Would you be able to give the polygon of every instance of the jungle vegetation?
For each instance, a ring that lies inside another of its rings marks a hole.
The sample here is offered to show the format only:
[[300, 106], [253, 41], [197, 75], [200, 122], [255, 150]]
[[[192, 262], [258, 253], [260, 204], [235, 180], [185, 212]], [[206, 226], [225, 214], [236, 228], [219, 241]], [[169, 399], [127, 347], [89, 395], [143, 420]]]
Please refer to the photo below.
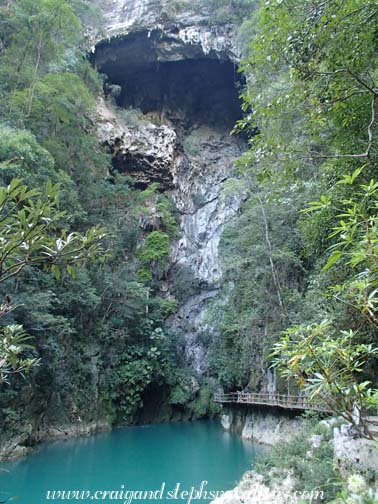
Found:
[[[277, 387], [281, 392], [304, 390], [314, 399], [328, 401], [335, 413], [352, 418], [354, 410], [377, 405], [376, 378], [378, 281], [377, 272], [378, 145], [377, 132], [377, 44], [378, 10], [376, 2], [365, 0], [287, 0], [270, 0], [261, 3], [250, 18], [245, 20], [240, 30], [244, 51], [243, 71], [248, 79], [243, 98], [245, 116], [236, 126], [235, 131], [254, 132], [249, 142], [249, 149], [238, 163], [240, 178], [249, 188], [250, 196], [244, 204], [241, 213], [227, 229], [222, 240], [223, 260], [227, 278], [223, 290], [227, 303], [214, 303], [212, 320], [218, 321], [219, 335], [210, 347], [212, 368], [225, 388], [229, 390], [245, 387], [256, 390], [266, 387], [268, 370], [272, 364], [278, 372]], [[369, 436], [363, 426], [360, 433]]]
[[[180, 342], [168, 337], [164, 327], [166, 317], [176, 309], [175, 302], [160, 295], [160, 283], [164, 275], [172, 240], [177, 236], [176, 216], [170, 200], [154, 185], [143, 191], [135, 189], [131, 180], [112, 169], [110, 154], [96, 141], [95, 98], [102, 93], [103, 81], [88, 61], [89, 43], [84, 33], [96, 32], [101, 24], [101, 14], [94, 4], [80, 0], [21, 0], [16, 2], [0, 1], [0, 231], [1, 235], [0, 282], [2, 342], [0, 372], [6, 383], [0, 384], [0, 420], [3, 435], [27, 435], [42, 424], [105, 421], [121, 423], [136, 421], [145, 396], [153, 386], [164, 400], [168, 419], [175, 408], [189, 417], [207, 415], [210, 395], [199, 394], [179, 356]], [[150, 221], [160, 221], [159, 230], [146, 225]]]
[[[281, 391], [304, 389], [315, 398], [329, 401], [337, 412], [352, 420], [352, 410], [376, 405], [377, 304], [378, 296], [377, 66], [378, 6], [371, 0], [210, 0], [219, 22], [243, 22], [240, 28], [246, 86], [242, 95], [244, 118], [235, 126], [234, 135], [242, 132], [250, 138], [248, 150], [238, 162], [238, 175], [226, 185], [225, 191], [248, 189], [248, 197], [222, 237], [221, 252], [225, 275], [220, 298], [213, 305], [208, 320], [215, 329], [209, 337], [209, 376], [226, 390], [265, 388], [272, 363], [278, 371], [277, 388]], [[98, 30], [100, 14], [92, 4], [81, 0], [21, 0], [0, 2], [0, 199], [1, 215], [10, 220], [16, 246], [14, 258], [5, 253], [3, 269], [15, 268], [18, 274], [0, 278], [4, 315], [1, 320], [3, 334], [28, 345], [9, 362], [14, 371], [33, 364], [27, 379], [10, 371], [6, 384], [0, 385], [1, 423], [8, 432], [29, 432], [36, 422], [91, 420], [105, 417], [114, 422], [135, 422], [147, 393], [161, 394], [168, 405], [200, 417], [209, 414], [210, 388], [197, 390], [180, 356], [180, 340], [166, 331], [165, 321], [177, 304], [161, 295], [160, 286], [166, 272], [170, 245], [177, 236], [176, 214], [172, 202], [153, 185], [142, 191], [135, 188], [131, 180], [113, 169], [109, 154], [97, 143], [95, 127], [95, 97], [102, 93], [103, 80], [89, 64], [85, 31]], [[29, 222], [42, 206], [53, 223], [38, 233], [47, 256], [31, 265], [38, 249], [26, 254], [17, 236]], [[96, 247], [71, 261], [68, 251], [88, 235]], [[51, 239], [67, 247], [68, 256], [61, 262]], [[97, 247], [107, 251], [105, 261], [88, 261], [99, 255]], [[163, 224], [157, 230], [142, 224], [157, 219]], [[362, 425], [361, 434], [369, 437], [369, 431]]]

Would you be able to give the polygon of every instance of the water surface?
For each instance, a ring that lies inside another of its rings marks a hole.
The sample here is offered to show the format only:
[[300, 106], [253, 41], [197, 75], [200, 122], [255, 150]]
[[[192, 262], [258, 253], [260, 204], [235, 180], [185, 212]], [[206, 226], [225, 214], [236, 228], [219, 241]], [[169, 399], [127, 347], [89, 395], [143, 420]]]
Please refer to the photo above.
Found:
[[[235, 434], [224, 432], [217, 422], [203, 421], [122, 428], [85, 438], [78, 438], [45, 444], [27, 458], [1, 465], [7, 472], [0, 472], [0, 502], [16, 495], [20, 504], [43, 504], [53, 502], [52, 492], [47, 500], [47, 491], [83, 490], [85, 499], [70, 498], [70, 502], [99, 502], [120, 504], [126, 500], [121, 492], [145, 490], [157, 492], [146, 496], [135, 494], [132, 503], [154, 502], [187, 503], [192, 493], [192, 503], [211, 502], [210, 494], [206, 495], [205, 491], [219, 491], [233, 488], [244, 472], [252, 467], [257, 451], [251, 442], [243, 441]], [[95, 491], [113, 491], [113, 495], [97, 493], [95, 500]], [[68, 499], [55, 498], [54, 502], [67, 502]], [[173, 492], [179, 482], [179, 489]], [[188, 491], [188, 495], [180, 493]], [[130, 493], [125, 495], [130, 498]]]

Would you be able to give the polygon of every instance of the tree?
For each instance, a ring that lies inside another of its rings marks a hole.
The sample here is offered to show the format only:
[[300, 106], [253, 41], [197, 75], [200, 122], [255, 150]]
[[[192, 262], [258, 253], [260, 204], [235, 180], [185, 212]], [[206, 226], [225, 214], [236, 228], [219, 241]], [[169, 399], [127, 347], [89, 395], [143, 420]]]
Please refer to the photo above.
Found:
[[331, 211], [339, 220], [332, 229], [328, 239], [334, 242], [329, 249], [330, 254], [322, 271], [327, 271], [335, 265], [341, 263], [349, 272], [348, 277], [341, 283], [330, 286], [329, 293], [338, 300], [358, 310], [373, 326], [378, 327], [378, 315], [377, 311], [378, 299], [378, 217], [377, 213], [378, 203], [378, 184], [373, 178], [367, 184], [361, 183], [357, 184], [366, 165], [356, 169], [352, 175], [345, 175], [337, 182], [338, 186], [349, 185], [353, 190], [348, 198], [337, 201], [332, 194], [322, 196], [319, 201], [312, 202], [306, 213], [318, 214]]
[[265, 385], [268, 362], [267, 356], [273, 343], [287, 326], [289, 320], [295, 320], [301, 298], [301, 286], [304, 274], [304, 267], [297, 253], [300, 241], [296, 227], [298, 216], [295, 210], [303, 203], [303, 195], [293, 189], [277, 188], [273, 184], [263, 187], [254, 183], [252, 187], [251, 195], [241, 208], [241, 214], [226, 226], [220, 244], [222, 267], [225, 277], [221, 302], [215, 301], [212, 306], [212, 324], [219, 329], [219, 334], [210, 345], [210, 363], [222, 384], [230, 390], [246, 386], [255, 389]]
[[328, 321], [308, 326], [296, 326], [287, 330], [280, 340], [274, 345], [273, 364], [284, 378], [295, 379], [298, 385], [308, 394], [309, 400], [325, 405], [334, 413], [341, 416], [351, 423], [362, 436], [372, 439], [368, 425], [362, 413], [367, 407], [378, 406], [378, 390], [372, 390], [370, 381], [359, 381], [359, 374], [362, 373], [368, 360], [378, 355], [378, 347], [371, 344], [365, 344], [358, 341], [358, 335], [351, 330], [337, 332]]
[[[106, 229], [99, 227], [91, 228], [83, 234], [76, 232], [69, 233], [64, 229], [60, 229], [60, 222], [65, 213], [58, 210], [58, 197], [59, 185], [48, 182], [44, 191], [36, 190], [31, 190], [18, 179], [13, 179], [7, 187], [0, 187], [0, 284], [12, 278], [19, 276], [24, 269], [31, 266], [40, 266], [51, 270], [59, 280], [63, 268], [70, 274], [75, 276], [75, 266], [83, 264], [99, 256], [104, 257], [104, 252], [102, 243], [106, 235]], [[30, 348], [25, 342], [29, 338], [20, 325], [12, 325], [2, 328], [2, 342], [0, 348], [0, 381], [5, 381], [8, 375], [25, 371], [36, 363], [36, 359], [26, 358], [22, 355]], [[0, 317], [4, 317], [13, 309], [11, 299], [7, 295], [4, 302], [0, 307]]]
[[[48, 66], [59, 59], [63, 61], [69, 51], [75, 52], [75, 48], [82, 36], [80, 22], [76, 16], [73, 9], [67, 2], [58, 0], [21, 0], [17, 2], [11, 2], [1, 9], [5, 20], [4, 37], [8, 46], [2, 58], [2, 73], [7, 72], [7, 85], [12, 89], [23, 88], [27, 90], [27, 99], [24, 105], [23, 114], [27, 116], [30, 114], [34, 96], [35, 86], [40, 77], [48, 70]], [[13, 66], [16, 61], [16, 68], [9, 72], [9, 67]]]
[[[112, 166], [110, 153], [97, 142], [95, 102], [102, 87], [102, 78], [87, 60], [87, 49], [100, 22], [95, 9], [87, 0], [34, 0], [0, 1], [0, 106], [2, 113], [0, 128], [0, 187], [10, 185], [13, 179], [23, 179], [21, 184], [39, 190], [41, 196], [31, 197], [34, 207], [27, 211], [28, 200], [15, 210], [14, 229], [23, 230], [16, 217], [24, 207], [26, 221], [35, 210], [39, 198], [46, 203], [46, 182], [60, 183], [59, 198], [52, 215], [59, 212], [62, 216], [42, 231], [53, 239], [39, 250], [34, 249], [24, 265], [25, 253], [16, 247], [13, 257], [21, 271], [0, 283], [0, 297], [12, 301], [4, 323], [14, 328], [22, 326], [27, 334], [35, 338], [34, 349], [29, 348], [24, 331], [13, 348], [16, 352], [6, 374], [11, 385], [0, 387], [0, 423], [7, 436], [29, 426], [48, 421], [65, 422], [91, 421], [95, 418], [118, 417], [120, 403], [111, 394], [125, 364], [134, 360], [126, 351], [132, 344], [149, 361], [155, 360], [149, 350], [156, 347], [151, 337], [175, 309], [175, 301], [162, 293], [161, 283], [172, 240], [178, 235], [174, 204], [153, 185], [142, 191], [136, 189], [129, 178], [117, 174]], [[69, 231], [85, 230], [98, 223], [110, 230], [106, 244], [112, 252], [105, 264], [97, 268], [85, 256], [72, 277], [76, 256], [64, 255], [81, 244], [78, 234]], [[169, 369], [159, 360], [152, 381], [164, 383], [169, 391], [175, 385], [178, 374], [174, 368], [185, 366], [176, 351], [177, 343], [172, 343]], [[27, 382], [18, 376], [10, 376], [18, 368], [23, 371], [22, 358], [40, 358], [40, 365], [33, 373], [33, 379]], [[50, 399], [52, 393], [60, 398], [59, 419]], [[147, 385], [150, 380], [147, 373], [137, 383]], [[36, 403], [44, 415], [35, 417]], [[9, 257], [7, 268], [14, 266]], [[138, 371], [138, 362], [130, 366]], [[58, 241], [63, 250], [56, 251]], [[56, 280], [50, 270], [61, 278]], [[12, 332], [11, 341], [16, 342]]]
[[[223, 287], [225, 303], [215, 306], [213, 319], [221, 334], [215, 339], [211, 354], [215, 359], [215, 369], [225, 387], [246, 386], [261, 387], [261, 377], [270, 363], [269, 352], [284, 330], [302, 332], [308, 336], [324, 320], [328, 320], [327, 337], [335, 341], [352, 332], [352, 348], [359, 344], [376, 345], [378, 276], [376, 247], [377, 243], [377, 197], [376, 193], [377, 147], [377, 46], [376, 31], [378, 11], [376, 2], [363, 0], [308, 0], [271, 0], [260, 3], [259, 8], [241, 29], [244, 57], [243, 68], [247, 82], [243, 94], [244, 116], [236, 127], [250, 134], [249, 149], [238, 162], [239, 170], [251, 192], [240, 213], [226, 229], [221, 243], [229, 245], [222, 250], [225, 272], [230, 282]], [[371, 381], [367, 389], [376, 388], [376, 377], [368, 360], [362, 371], [354, 376], [354, 380]], [[277, 379], [277, 389], [286, 390], [286, 381]], [[241, 369], [245, 370], [242, 380], [234, 378]]]
[[[297, 383], [309, 393], [311, 398], [319, 398], [335, 412], [348, 420], [365, 436], [372, 437], [361, 413], [367, 407], [378, 404], [378, 391], [372, 389], [370, 380], [359, 382], [358, 375], [365, 370], [368, 360], [378, 355], [378, 348], [374, 344], [360, 342], [358, 331], [348, 330], [338, 330], [328, 322], [317, 324], [289, 328], [274, 348], [274, 364], [285, 378], [296, 378]], [[336, 183], [337, 187], [351, 186], [353, 190], [349, 197], [339, 201], [324, 195], [317, 201], [312, 202], [306, 213], [317, 214], [331, 211], [339, 220], [327, 238], [333, 242], [329, 249], [329, 257], [322, 271], [327, 272], [341, 263], [348, 273], [343, 282], [329, 287], [328, 296], [346, 305], [359, 314], [374, 328], [378, 327], [377, 301], [378, 285], [378, 214], [378, 185], [373, 178], [366, 184], [358, 183], [366, 165], [354, 171], [352, 175], [345, 175]], [[356, 410], [360, 413], [356, 419]]]

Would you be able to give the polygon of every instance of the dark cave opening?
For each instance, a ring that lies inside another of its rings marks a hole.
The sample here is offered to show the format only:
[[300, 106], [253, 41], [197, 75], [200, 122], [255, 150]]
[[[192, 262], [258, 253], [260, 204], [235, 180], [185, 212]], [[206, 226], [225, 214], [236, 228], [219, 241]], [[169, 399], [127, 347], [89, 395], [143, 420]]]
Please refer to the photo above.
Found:
[[184, 125], [205, 124], [230, 129], [241, 116], [241, 105], [239, 97], [237, 70], [232, 62], [209, 59], [201, 59], [197, 60], [187, 60], [152, 64], [142, 70], [125, 78], [124, 82], [116, 82], [123, 88], [117, 100], [118, 106], [138, 108], [145, 114], [149, 112], [160, 112], [173, 121], [178, 121]]
[[172, 55], [165, 59], [156, 54], [152, 40], [140, 34], [124, 41], [97, 47], [94, 62], [99, 71], [108, 76], [104, 92], [109, 94], [115, 85], [121, 86], [114, 98], [118, 107], [139, 109], [144, 114], [152, 112], [160, 113], [177, 125], [188, 128], [194, 125], [206, 125], [227, 130], [232, 129], [236, 121], [242, 117], [241, 102], [239, 95], [244, 84], [244, 78], [238, 71], [237, 65], [227, 58], [217, 57], [213, 54], [206, 55], [197, 48], [194, 50], [192, 46], [181, 48], [182, 54]]
[[[223, 134], [227, 137], [237, 121], [243, 117], [240, 94], [245, 84], [245, 78], [238, 70], [238, 66], [227, 53], [212, 50], [205, 54], [202, 44], [184, 42], [157, 30], [132, 33], [122, 38], [114, 38], [98, 44], [91, 60], [97, 70], [105, 76], [104, 93], [110, 105], [115, 104], [121, 109], [117, 113], [128, 129], [127, 140], [122, 136], [109, 145], [114, 169], [118, 172], [130, 175], [135, 182], [134, 186], [142, 190], [152, 182], [158, 183], [161, 191], [174, 189], [173, 167], [180, 165], [180, 169], [185, 171], [183, 164], [187, 164], [187, 170], [195, 157], [198, 166], [201, 151], [206, 153], [208, 160], [217, 155], [218, 145]], [[163, 129], [171, 127], [172, 137]]]

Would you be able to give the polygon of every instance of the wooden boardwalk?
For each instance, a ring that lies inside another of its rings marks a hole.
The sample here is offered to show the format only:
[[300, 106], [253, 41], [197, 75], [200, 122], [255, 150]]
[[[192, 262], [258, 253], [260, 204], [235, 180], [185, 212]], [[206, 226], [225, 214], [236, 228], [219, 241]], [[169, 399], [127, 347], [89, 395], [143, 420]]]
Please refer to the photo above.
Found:
[[243, 404], [260, 405], [286, 409], [289, 410], [309, 410], [328, 413], [332, 412], [325, 404], [310, 402], [305, 396], [298, 396], [278, 394], [241, 392], [235, 392], [233, 393], [216, 393], [214, 397], [214, 401], [221, 404]]

